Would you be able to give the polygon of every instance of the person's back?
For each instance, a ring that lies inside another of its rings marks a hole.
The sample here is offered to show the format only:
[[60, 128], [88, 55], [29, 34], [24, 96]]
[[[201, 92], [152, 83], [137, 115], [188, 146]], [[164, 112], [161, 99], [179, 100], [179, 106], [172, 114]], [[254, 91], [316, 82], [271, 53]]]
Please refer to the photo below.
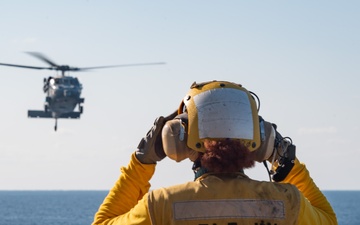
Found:
[[149, 197], [149, 212], [154, 224], [175, 224], [179, 225], [186, 224], [229, 224], [233, 225], [238, 224], [285, 224], [296, 224], [300, 206], [300, 197], [297, 189], [293, 186], [289, 184], [281, 184], [251, 180], [242, 173], [233, 173], [229, 174], [206, 174], [199, 178], [195, 181], [167, 188], [158, 189], [150, 192]]

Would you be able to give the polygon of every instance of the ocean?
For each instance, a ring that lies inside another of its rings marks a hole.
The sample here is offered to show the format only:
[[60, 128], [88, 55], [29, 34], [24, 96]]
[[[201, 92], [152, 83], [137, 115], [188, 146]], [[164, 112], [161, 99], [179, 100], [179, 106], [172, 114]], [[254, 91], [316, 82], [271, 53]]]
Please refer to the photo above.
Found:
[[[0, 225], [89, 225], [93, 222], [93, 217], [99, 206], [109, 191], [0, 191]], [[360, 224], [360, 191], [324, 191], [324, 193], [333, 207], [337, 215], [338, 221], [340, 225], [355, 225]]]

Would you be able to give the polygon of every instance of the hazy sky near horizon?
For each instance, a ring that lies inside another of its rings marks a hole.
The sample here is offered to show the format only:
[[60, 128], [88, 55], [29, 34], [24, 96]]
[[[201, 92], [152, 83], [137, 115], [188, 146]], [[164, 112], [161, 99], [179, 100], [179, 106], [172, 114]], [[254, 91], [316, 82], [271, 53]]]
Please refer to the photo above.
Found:
[[[357, 141], [360, 136], [360, 93], [359, 89], [360, 53], [360, 1], [341, 1], [233, 1], [200, 0], [196, 1], [120, 1], [110, 0], [46, 1], [42, 0], [28, 1], [0, 1], [0, 62], [36, 66], [48, 66], [23, 52], [30, 51], [41, 52], [57, 63], [80, 67], [84, 67], [131, 63], [166, 62], [166, 65], [106, 69], [70, 74], [78, 77], [83, 84], [84, 112], [80, 120], [59, 120], [57, 133], [53, 131], [54, 119], [30, 119], [26, 117], [28, 109], [42, 109], [45, 96], [42, 91], [42, 79], [56, 73], [52, 71], [32, 70], [0, 66], [1, 99], [0, 134], [0, 190], [109, 190], [118, 177], [120, 166], [127, 165], [140, 140], [152, 125], [157, 116], [168, 114], [176, 109], [194, 81], [225, 80], [239, 83], [259, 96], [261, 102], [260, 113], [266, 120], [276, 123], [283, 136], [290, 136], [296, 145], [298, 158], [305, 163], [318, 186], [324, 190], [360, 190], [360, 181], [357, 174], [360, 149]], [[192, 164], [187, 160], [179, 163], [166, 159], [158, 164], [151, 183], [153, 188], [182, 183], [193, 179]], [[269, 176], [261, 163], [245, 172], [254, 179], [267, 180]]]

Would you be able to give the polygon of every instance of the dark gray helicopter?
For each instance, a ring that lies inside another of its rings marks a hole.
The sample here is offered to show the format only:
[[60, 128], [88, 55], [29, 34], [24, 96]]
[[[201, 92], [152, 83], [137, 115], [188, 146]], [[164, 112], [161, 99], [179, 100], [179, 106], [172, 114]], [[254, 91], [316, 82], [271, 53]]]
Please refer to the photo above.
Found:
[[[28, 110], [28, 117], [33, 118], [55, 118], [55, 132], [57, 129], [57, 120], [61, 118], [75, 119], [80, 117], [83, 112], [83, 108], [82, 103], [84, 103], [84, 98], [80, 97], [82, 89], [82, 85], [77, 78], [65, 75], [65, 72], [70, 71], [84, 71], [88, 70], [118, 67], [135, 66], [151, 65], [166, 64], [162, 62], [150, 63], [127, 64], [104, 66], [76, 68], [78, 67], [71, 67], [67, 65], [58, 65], [40, 53], [34, 52], [26, 52], [29, 54], [50, 65], [50, 67], [39, 67], [10, 64], [0, 63], [0, 65], [5, 66], [17, 67], [31, 69], [36, 69], [43, 70], [41, 69], [61, 71], [61, 75], [53, 77], [44, 78], [43, 90], [46, 95], [44, 106], [44, 110]], [[74, 111], [77, 105], [78, 107], [78, 111]]]

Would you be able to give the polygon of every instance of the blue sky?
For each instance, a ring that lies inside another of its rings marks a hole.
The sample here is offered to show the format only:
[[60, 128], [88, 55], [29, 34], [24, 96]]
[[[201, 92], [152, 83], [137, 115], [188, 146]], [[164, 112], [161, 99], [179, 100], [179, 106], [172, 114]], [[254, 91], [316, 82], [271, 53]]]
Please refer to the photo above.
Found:
[[[358, 1], [182, 1], [67, 1], [27, 1], [15, 0], [0, 2], [0, 62], [37, 66], [47, 66], [42, 62], [24, 53], [28, 51], [42, 52], [56, 63], [80, 67], [152, 62], [166, 62], [166, 65], [107, 69], [71, 74], [78, 77], [83, 84], [84, 112], [80, 120], [59, 120], [58, 132], [53, 131], [54, 121], [45, 119], [28, 119], [26, 115], [28, 109], [42, 109], [45, 97], [42, 92], [42, 78], [55, 74], [51, 71], [41, 71], [7, 67], [0, 67], [1, 96], [0, 139], [0, 190], [73, 190], [109, 189], [118, 177], [120, 166], [127, 165], [130, 156], [157, 116], [167, 114], [176, 109], [193, 81], [225, 80], [241, 83], [244, 87], [256, 93], [261, 101], [260, 114], [266, 119], [277, 124], [281, 133], [292, 138], [297, 147], [297, 154], [300, 160], [306, 164], [313, 178], [322, 190], [360, 190], [360, 181], [356, 178], [357, 164], [360, 153], [357, 141], [360, 135], [359, 76], [360, 62], [359, 45], [360, 5]], [[153, 188], [181, 183], [193, 179], [190, 161], [178, 163], [166, 159], [158, 164], [156, 172], [151, 182]], [[266, 171], [261, 163], [246, 173], [255, 179], [268, 180]]]

